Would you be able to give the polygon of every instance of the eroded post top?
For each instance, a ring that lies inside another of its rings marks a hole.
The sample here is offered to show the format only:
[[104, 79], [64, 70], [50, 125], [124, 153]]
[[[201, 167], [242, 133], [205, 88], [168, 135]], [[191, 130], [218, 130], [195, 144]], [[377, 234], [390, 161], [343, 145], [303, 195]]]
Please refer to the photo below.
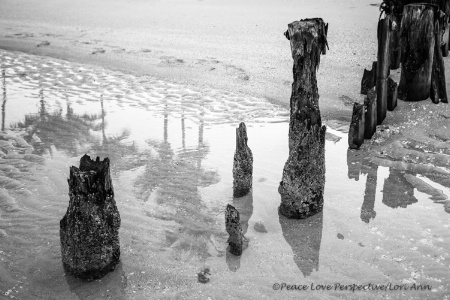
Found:
[[295, 61], [296, 58], [303, 57], [307, 53], [313, 54], [317, 58], [317, 62], [319, 62], [320, 54], [326, 54], [326, 50], [328, 47], [327, 39], [328, 23], [326, 23], [320, 18], [313, 18], [311, 19], [303, 19], [299, 21], [295, 21], [289, 24], [288, 25], [288, 29], [285, 33], [286, 38], [290, 40], [292, 56]]

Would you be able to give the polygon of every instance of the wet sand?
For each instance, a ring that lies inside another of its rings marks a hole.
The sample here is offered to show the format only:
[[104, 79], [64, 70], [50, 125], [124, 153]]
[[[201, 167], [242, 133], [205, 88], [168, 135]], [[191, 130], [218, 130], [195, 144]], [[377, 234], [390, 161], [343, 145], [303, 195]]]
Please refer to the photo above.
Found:
[[48, 56], [97, 65], [137, 75], [153, 75], [172, 82], [192, 84], [199, 87], [211, 87], [236, 92], [242, 92], [288, 106], [292, 81], [292, 61], [288, 42], [283, 34], [290, 22], [303, 18], [320, 17], [330, 23], [328, 41], [331, 49], [321, 61], [318, 78], [322, 113], [326, 118], [348, 117], [353, 100], [359, 99], [359, 86], [363, 68], [369, 68], [376, 57], [376, 22], [379, 13], [376, 1], [366, 0], [348, 0], [339, 2], [328, 0], [314, 1], [313, 5], [307, 1], [276, 0], [229, 1], [209, 0], [127, 1], [83, 0], [79, 1], [53, 0], [43, 2], [32, 0], [4, 0], [0, 5], [0, 48]]
[[[311, 299], [381, 299], [441, 299], [449, 293], [449, 217], [450, 173], [446, 143], [415, 144], [410, 138], [396, 148], [388, 147], [380, 132], [373, 146], [355, 153], [347, 149], [348, 122], [327, 121], [325, 206], [323, 212], [303, 221], [289, 220], [277, 214], [280, 198], [277, 189], [287, 154], [288, 115], [286, 109], [248, 95], [176, 84], [153, 78], [144, 78], [100, 68], [42, 57], [0, 51], [2, 75], [2, 111], [0, 199], [0, 290], [7, 298], [32, 299], [209, 299], [298, 299], [298, 292], [273, 290], [273, 283], [310, 284], [430, 284], [432, 291], [369, 291], [354, 293], [346, 291], [307, 291], [301, 295]], [[120, 232], [121, 264], [102, 280], [86, 283], [65, 274], [62, 267], [59, 243], [59, 222], [68, 206], [67, 172], [84, 153], [110, 158], [116, 199], [122, 220]], [[249, 145], [254, 154], [254, 180], [252, 193], [242, 198], [232, 197], [232, 166], [235, 143], [235, 127], [244, 120], [248, 127]], [[240, 258], [227, 252], [224, 209], [229, 202], [239, 208], [249, 245]], [[385, 155], [368, 153], [376, 148], [421, 150], [422, 155], [434, 153], [435, 161], [425, 164], [421, 161], [399, 160], [392, 151]], [[198, 283], [196, 274], [205, 266], [211, 268], [210, 283]]]
[[[450, 293], [449, 274], [450, 151], [448, 130], [450, 111], [446, 104], [433, 105], [429, 100], [416, 103], [399, 102], [371, 141], [366, 140], [360, 151], [348, 150], [347, 135], [352, 103], [358, 99], [363, 68], [369, 68], [376, 57], [376, 25], [378, 6], [370, 1], [316, 1], [313, 6], [305, 1], [251, 1], [247, 3], [210, 1], [60, 1], [4, 0], [0, 5], [0, 48], [40, 55], [0, 51], [2, 94], [0, 153], [0, 296], [27, 299], [175, 299], [296, 299], [300, 296], [310, 299], [381, 299], [442, 299]], [[287, 156], [288, 108], [292, 80], [289, 44], [282, 34], [290, 21], [318, 15], [330, 23], [329, 37], [330, 51], [322, 58], [318, 74], [321, 111], [327, 126], [325, 203], [324, 212], [304, 221], [287, 220], [277, 214], [280, 198], [277, 189]], [[67, 179], [69, 168], [85, 153], [111, 158], [116, 200], [122, 219], [120, 234], [122, 255], [117, 269], [100, 281], [85, 283], [63, 273], [59, 243], [59, 223], [68, 205]], [[241, 120], [246, 122], [255, 163], [253, 193], [242, 199], [232, 198], [232, 165], [236, 127]], [[272, 287], [275, 282], [297, 284], [414, 284], [431, 284], [432, 291], [309, 292], [274, 291]], [[240, 259], [226, 252], [224, 209], [229, 202], [241, 211], [249, 245]], [[209, 284], [198, 283], [196, 274], [205, 266], [212, 268]], [[448, 58], [446, 76], [450, 79]]]

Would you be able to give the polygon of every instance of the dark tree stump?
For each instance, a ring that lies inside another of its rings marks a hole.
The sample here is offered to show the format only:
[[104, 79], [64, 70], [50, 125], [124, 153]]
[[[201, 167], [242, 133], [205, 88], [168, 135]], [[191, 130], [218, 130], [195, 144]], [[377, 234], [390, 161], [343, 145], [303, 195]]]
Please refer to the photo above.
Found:
[[291, 152], [305, 129], [305, 123], [309, 126], [321, 126], [321, 117], [319, 107], [319, 97], [317, 85], [316, 71], [320, 62], [320, 55], [326, 53], [327, 41], [326, 37], [328, 25], [324, 23], [322, 19], [317, 18], [315, 19], [305, 19], [300, 21], [296, 21], [288, 25], [288, 29], [285, 35], [290, 41], [293, 60], [294, 60], [293, 71], [294, 82], [292, 86], [292, 92], [290, 102], [289, 146]]
[[442, 32], [440, 26], [440, 22], [435, 22], [435, 42], [433, 62], [433, 66], [431, 78], [431, 84], [430, 97], [433, 103], [437, 103], [441, 102], [448, 103], [447, 93], [446, 89], [445, 68], [442, 51], [441, 42]]
[[361, 94], [366, 95], [367, 95], [368, 91], [372, 89], [372, 88], [376, 86], [377, 68], [377, 63], [375, 60], [372, 65], [372, 69], [370, 70], [364, 69], [364, 72], [363, 77], [361, 83]]
[[390, 53], [389, 46], [390, 42], [391, 30], [392, 25], [391, 16], [386, 15], [384, 19], [379, 19], [378, 30], [378, 43], [377, 66], [377, 80], [376, 84], [377, 98], [377, 123], [380, 125], [386, 116], [387, 104], [387, 79], [389, 75], [390, 69]]
[[435, 14], [435, 6], [428, 4], [410, 4], [404, 6], [403, 16], [400, 35], [402, 48], [402, 57], [401, 76], [399, 88], [399, 98], [406, 101], [418, 101], [427, 99], [430, 95], [432, 68], [433, 64], [435, 41], [435, 30], [434, 26]]
[[89, 156], [85, 155], [80, 159], [80, 168], [72, 166], [70, 170], [70, 176], [68, 180], [70, 201], [66, 214], [60, 222], [60, 235], [62, 259], [64, 269], [76, 277], [89, 280], [97, 279], [114, 269], [120, 258], [120, 249], [118, 232], [121, 221], [119, 213], [115, 203], [112, 183], [110, 175], [110, 163], [108, 157], [102, 161], [97, 157], [96, 161], [91, 160]]
[[228, 204], [226, 208], [225, 220], [226, 224], [226, 229], [229, 235], [228, 243], [230, 247], [229, 252], [237, 256], [241, 256], [243, 249], [243, 236], [242, 229], [240, 223], [240, 214], [233, 206]]
[[247, 134], [245, 123], [242, 122], [236, 130], [236, 150], [234, 155], [233, 174], [233, 197], [240, 197], [244, 196], [249, 193], [252, 187], [253, 157], [250, 149], [247, 144], [248, 139]]
[[373, 135], [376, 131], [377, 121], [377, 103], [376, 98], [377, 96], [376, 91], [373, 87], [368, 93], [366, 98], [365, 99], [364, 103], [366, 110], [365, 117], [364, 134], [364, 138], [367, 139], [371, 139]]
[[364, 140], [364, 130], [365, 116], [365, 112], [364, 105], [360, 104], [354, 103], [351, 124], [350, 122], [350, 127], [348, 137], [348, 143], [350, 149], [359, 149], [362, 144], [363, 144]]
[[283, 215], [290, 218], [306, 218], [322, 210], [323, 206], [323, 195], [325, 180], [325, 163], [324, 159], [325, 135], [326, 127], [322, 125], [318, 101], [319, 97], [317, 85], [316, 71], [320, 61], [320, 55], [326, 53], [327, 41], [327, 26], [321, 18], [297, 21], [288, 25], [288, 30], [285, 34], [290, 41], [292, 56], [294, 60], [293, 72], [294, 80], [290, 104], [289, 149], [289, 157], [284, 167], [282, 179], [278, 190], [281, 195], [281, 204], [278, 211]]
[[396, 82], [392, 79], [389, 76], [388, 81], [388, 91], [387, 104], [387, 108], [389, 111], [393, 111], [397, 105], [398, 90], [398, 86]]

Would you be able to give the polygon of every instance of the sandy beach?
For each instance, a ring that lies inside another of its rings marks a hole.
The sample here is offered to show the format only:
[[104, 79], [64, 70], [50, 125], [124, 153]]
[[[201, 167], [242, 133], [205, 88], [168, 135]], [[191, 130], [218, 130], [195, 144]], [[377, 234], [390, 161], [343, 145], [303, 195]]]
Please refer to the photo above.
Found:
[[0, 48], [21, 51], [107, 67], [136, 75], [152, 75], [171, 81], [191, 84], [202, 87], [211, 87], [258, 96], [279, 104], [288, 105], [291, 91], [292, 75], [292, 59], [289, 49], [289, 43], [283, 35], [288, 23], [299, 19], [319, 16], [329, 23], [329, 40], [330, 50], [322, 60], [319, 72], [320, 105], [324, 116], [332, 118], [348, 116], [352, 100], [359, 100], [359, 87], [362, 68], [371, 66], [371, 62], [376, 59], [376, 20], [379, 13], [377, 3], [369, 0], [360, 1], [348, 0], [341, 2], [322, 0], [311, 5], [306, 1], [230, 1], [226, 3], [217, 0], [207, 1], [145, 1], [141, 0], [125, 1], [63, 1], [51, 0], [43, 2], [28, 0], [14, 1], [6, 0], [0, 4]]
[[[362, 73], [376, 58], [376, 24], [379, 16], [378, 3], [364, 0], [327, 1], [230, 1], [225, 3], [214, 0], [186, 1], [128, 0], [64, 1], [4, 0], [0, 2], [0, 50], [1, 120], [0, 143], [0, 298], [11, 299], [300, 299], [447, 299], [450, 294], [450, 200], [450, 110], [447, 103], [434, 104], [429, 100], [412, 103], [400, 101], [371, 140], [366, 140], [360, 150], [348, 150], [348, 132], [353, 102], [363, 99], [359, 93]], [[321, 59], [318, 75], [321, 114], [327, 127], [325, 150], [326, 178], [323, 211], [305, 220], [290, 220], [277, 213], [280, 202], [278, 187], [288, 154], [289, 99], [292, 81], [292, 60], [289, 43], [283, 35], [290, 21], [319, 16], [329, 23], [329, 51]], [[110, 158], [116, 203], [123, 221], [120, 230], [121, 263], [100, 281], [84, 282], [63, 271], [58, 223], [67, 211], [69, 166], [78, 165], [83, 154]], [[247, 124], [249, 144], [254, 156], [253, 190], [243, 198], [233, 198], [232, 173], [236, 128], [241, 121]], [[223, 209], [230, 203], [241, 213], [241, 224], [249, 245], [240, 257], [229, 254]], [[341, 285], [372, 285], [406, 286], [411, 289], [349, 291], [337, 288]], [[275, 284], [307, 285], [306, 291], [277, 290]], [[210, 268], [209, 283], [200, 283], [196, 274], [205, 268]], [[449, 79], [450, 59], [445, 58], [446, 74]], [[423, 291], [410, 288], [417, 285], [430, 286]], [[391, 73], [398, 80], [400, 69]], [[328, 292], [319, 286], [333, 286]]]

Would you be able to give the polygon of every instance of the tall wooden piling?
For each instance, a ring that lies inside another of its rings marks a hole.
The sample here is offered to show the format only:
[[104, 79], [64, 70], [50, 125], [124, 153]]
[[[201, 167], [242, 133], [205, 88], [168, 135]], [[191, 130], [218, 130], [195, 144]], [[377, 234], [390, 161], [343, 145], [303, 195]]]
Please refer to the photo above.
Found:
[[447, 93], [446, 89], [445, 68], [441, 44], [442, 35], [441, 24], [444, 22], [436, 21], [435, 24], [435, 42], [433, 62], [431, 78], [431, 82], [430, 97], [433, 103], [437, 103], [441, 102], [448, 103]]
[[290, 104], [289, 143], [289, 157], [284, 167], [282, 179], [278, 190], [281, 195], [281, 203], [279, 210], [282, 215], [291, 218], [305, 218], [323, 210], [323, 195], [325, 180], [325, 169], [324, 152], [326, 127], [322, 125], [319, 107], [319, 97], [317, 85], [316, 73], [320, 60], [320, 55], [326, 53], [327, 43], [327, 24], [319, 18], [296, 21], [288, 25], [288, 30], [284, 35], [290, 40], [292, 56], [294, 60], [293, 72], [294, 80]]
[[435, 35], [435, 16], [436, 6], [431, 4], [410, 4], [404, 6], [400, 35], [402, 48], [402, 56], [401, 77], [399, 87], [399, 98], [406, 101], [418, 101], [427, 99], [430, 95], [432, 70], [435, 44], [436, 40]]
[[378, 125], [382, 123], [386, 116], [387, 104], [387, 79], [389, 75], [390, 69], [390, 47], [389, 49], [390, 42], [392, 23], [391, 16], [386, 14], [384, 19], [380, 19], [378, 25], [378, 30], [377, 34], [378, 38], [377, 70], [377, 80], [376, 84], [377, 98], [377, 119]]
[[98, 157], [96, 161], [91, 160], [89, 156], [85, 155], [81, 158], [79, 168], [72, 166], [70, 170], [70, 176], [68, 180], [70, 201], [66, 214], [60, 222], [60, 236], [62, 260], [64, 269], [76, 277], [89, 280], [97, 279], [114, 269], [120, 258], [120, 249], [118, 232], [121, 220], [114, 198], [114, 193], [110, 173], [110, 163], [107, 157], [101, 162]]

